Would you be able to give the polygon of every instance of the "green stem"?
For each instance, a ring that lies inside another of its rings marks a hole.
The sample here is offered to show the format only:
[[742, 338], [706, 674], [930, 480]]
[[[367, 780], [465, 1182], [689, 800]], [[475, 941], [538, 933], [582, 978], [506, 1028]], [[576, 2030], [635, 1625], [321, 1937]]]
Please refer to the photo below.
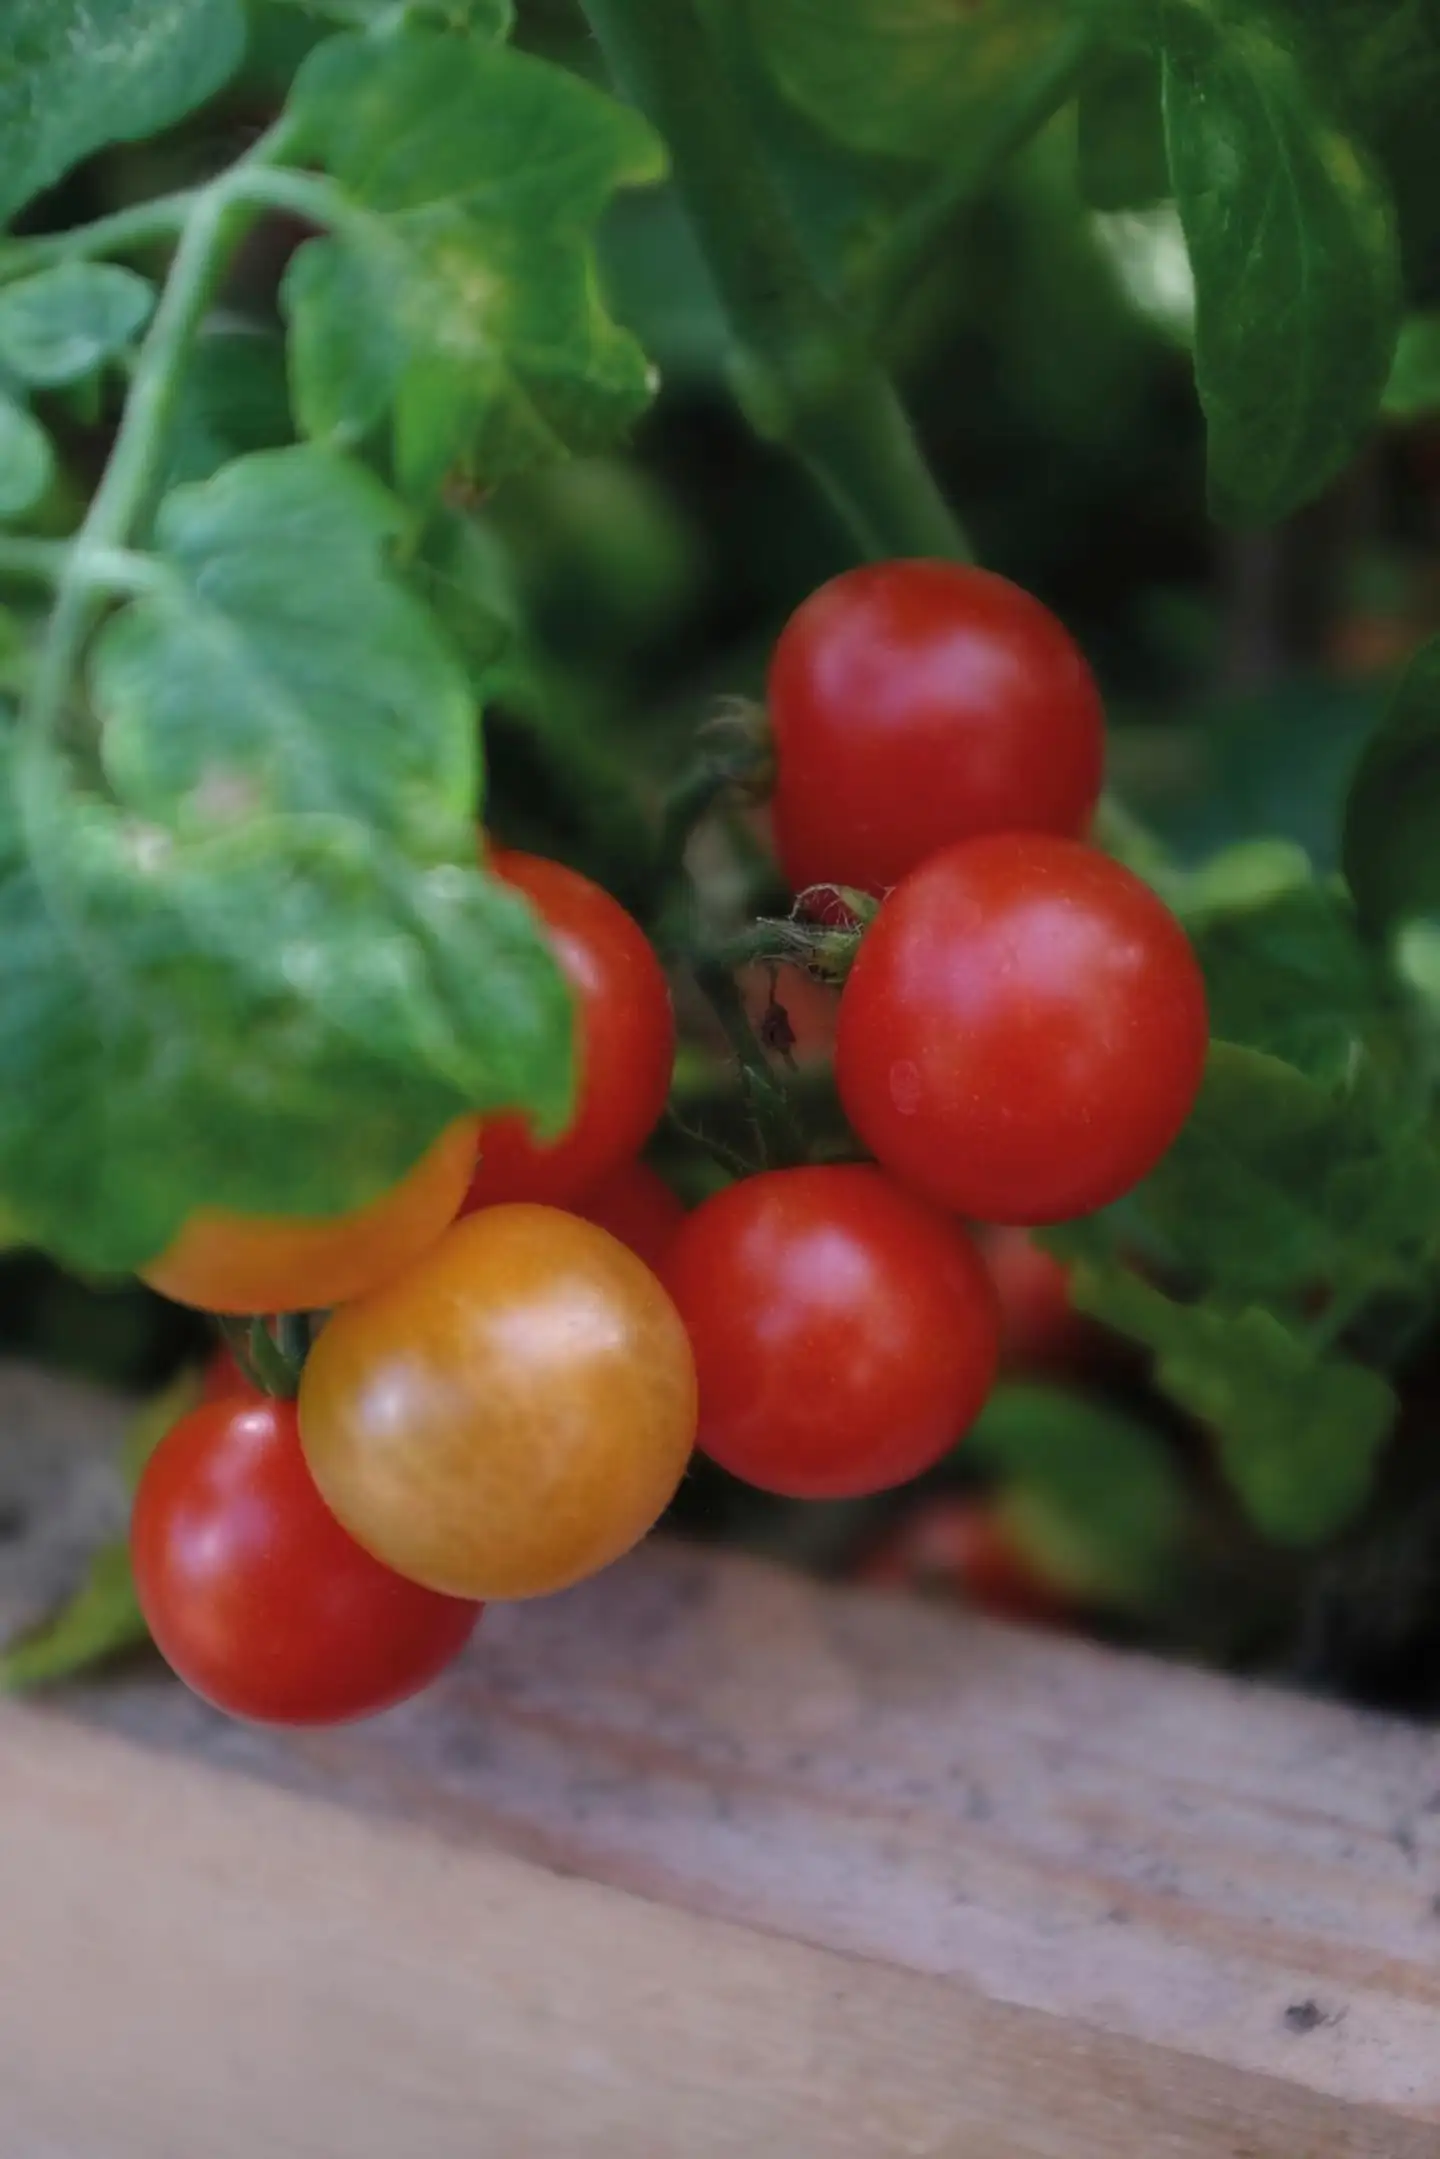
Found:
[[785, 206], [756, 145], [742, 101], [709, 38], [693, 0], [582, 0], [583, 9], [618, 83], [653, 120], [669, 147], [675, 184], [716, 280], [737, 346], [737, 394], [757, 432], [787, 445], [806, 465], [867, 556], [932, 555], [968, 561], [971, 550], [923, 458], [894, 387], [844, 314], [813, 277]]
[[0, 246], [0, 282], [18, 278], [69, 261], [85, 261], [144, 251], [153, 246], [172, 242], [185, 226], [202, 191], [190, 188], [126, 208], [80, 227], [57, 233], [10, 239]]
[[941, 255], [952, 230], [999, 167], [1020, 148], [1070, 99], [1095, 49], [1094, 27], [1076, 24], [1058, 35], [1020, 93], [977, 119], [957, 158], [943, 166], [934, 183], [895, 220], [856, 272], [850, 293], [861, 317], [880, 337], [927, 266]]
[[[58, 586], [70, 572], [73, 550], [71, 541], [0, 537], [0, 578]], [[168, 580], [165, 570], [150, 557], [124, 549], [91, 546], [85, 556], [87, 582], [95, 589], [131, 594], [153, 590]]]

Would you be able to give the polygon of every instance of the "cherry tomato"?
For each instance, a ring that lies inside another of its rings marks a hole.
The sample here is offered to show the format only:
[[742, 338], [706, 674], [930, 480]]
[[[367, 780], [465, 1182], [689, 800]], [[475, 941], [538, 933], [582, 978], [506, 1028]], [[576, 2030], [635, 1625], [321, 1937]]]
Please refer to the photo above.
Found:
[[521, 1115], [506, 1115], [486, 1122], [481, 1135], [481, 1158], [467, 1207], [521, 1199], [564, 1205], [638, 1153], [664, 1110], [674, 1061], [675, 1031], [667, 983], [654, 950], [634, 920], [598, 885], [560, 864], [522, 853], [494, 850], [488, 864], [493, 873], [527, 896], [549, 929], [560, 965], [578, 1001], [579, 1096], [576, 1114], [566, 1134], [546, 1147], [533, 1140]]
[[642, 1538], [672, 1498], [695, 1438], [695, 1374], [683, 1325], [655, 1276], [615, 1238], [575, 1216], [532, 1204], [489, 1207], [460, 1222], [408, 1273], [331, 1316], [302, 1374], [300, 1414], [305, 1453], [322, 1494], [351, 1533], [387, 1563], [430, 1587], [468, 1597], [521, 1598], [557, 1590], [601, 1569]]
[[908, 1589], [959, 1596], [976, 1609], [998, 1618], [1052, 1624], [1069, 1615], [1065, 1598], [1029, 1562], [989, 1503], [973, 1499], [938, 1497], [919, 1504], [861, 1564], [856, 1577], [871, 1587]]
[[685, 1207], [664, 1180], [646, 1164], [638, 1161], [623, 1166], [573, 1204], [572, 1211], [616, 1237], [657, 1274], [675, 1236], [686, 1217]]
[[981, 1252], [996, 1288], [1001, 1314], [1001, 1365], [1011, 1372], [1075, 1372], [1087, 1364], [1094, 1346], [1095, 1329], [1070, 1301], [1070, 1270], [1021, 1228], [990, 1228], [980, 1239]]
[[478, 1605], [437, 1595], [393, 1573], [355, 1543], [324, 1506], [302, 1458], [295, 1404], [250, 1396], [206, 1403], [175, 1425], [146, 1465], [136, 1496], [130, 1536], [134, 1577], [141, 1608], [162, 1655], [191, 1689], [231, 1715], [280, 1724], [328, 1724], [376, 1713], [428, 1684], [464, 1648], [479, 1615]]
[[1117, 863], [1079, 843], [1036, 833], [986, 837], [945, 850], [910, 875], [883, 904], [861, 945], [842, 996], [835, 1068], [841, 1099], [854, 1129], [880, 1162], [927, 1196], [977, 1221], [1032, 1225], [1080, 1216], [1119, 1198], [1151, 1170], [1179, 1133], [1201, 1083], [1207, 1044], [1206, 1000], [1198, 965], [1182, 929], [1148, 887]]
[[694, 1344], [700, 1391], [699, 1446], [732, 1473], [768, 1491], [807, 1498], [856, 1496], [900, 1483], [931, 1465], [971, 1424], [988, 1394], [998, 1355], [998, 1312], [989, 1278], [967, 1233], [871, 1167], [847, 1165], [765, 1172], [723, 1189], [690, 1214], [673, 1247], [664, 1274]]
[[460, 1120], [445, 1131], [408, 1176], [365, 1207], [330, 1218], [251, 1217], [206, 1208], [193, 1213], [168, 1251], [140, 1273], [149, 1286], [177, 1302], [224, 1314], [267, 1313], [324, 1308], [357, 1295], [408, 1266], [455, 1218], [473, 1170], [477, 1130], [472, 1120]]
[[257, 1387], [242, 1368], [228, 1344], [222, 1342], [214, 1350], [206, 1366], [203, 1377], [201, 1400], [207, 1402], [249, 1395], [264, 1399], [263, 1390]]
[[1104, 718], [1098, 691], [1083, 656], [1058, 620], [1030, 594], [992, 573], [939, 561], [904, 560], [859, 567], [824, 585], [799, 607], [780, 637], [770, 670], [768, 699], [776, 752], [775, 829], [779, 859], [794, 891], [832, 881], [881, 895], [934, 852], [958, 840], [996, 831], [1037, 830], [1075, 837], [1087, 829], [1102, 783]]

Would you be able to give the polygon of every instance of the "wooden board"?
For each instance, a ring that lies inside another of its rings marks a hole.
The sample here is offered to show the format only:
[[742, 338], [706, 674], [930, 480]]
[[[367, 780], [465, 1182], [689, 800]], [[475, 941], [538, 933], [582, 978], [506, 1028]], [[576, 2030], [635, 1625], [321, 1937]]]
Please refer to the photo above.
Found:
[[[898, 2159], [1440, 2159], [1440, 1735], [876, 1596], [833, 1593], [753, 1563], [656, 1546], [595, 1585], [544, 1605], [491, 1612], [465, 1663], [424, 1701], [347, 1733], [279, 1738], [223, 1724], [151, 1671], [0, 1714], [0, 2159], [729, 2159]], [[105, 1435], [114, 1406], [79, 1391], [44, 1391], [60, 1431]]]

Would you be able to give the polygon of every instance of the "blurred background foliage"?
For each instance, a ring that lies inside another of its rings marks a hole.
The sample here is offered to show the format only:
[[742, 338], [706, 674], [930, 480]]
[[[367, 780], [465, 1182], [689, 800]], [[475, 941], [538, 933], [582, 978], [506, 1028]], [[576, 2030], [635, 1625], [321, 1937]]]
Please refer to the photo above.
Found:
[[[1087, 209], [1075, 182], [1077, 159], [1096, 155], [1068, 111], [958, 214], [930, 275], [884, 323], [884, 343], [935, 468], [988, 564], [1038, 592], [1075, 631], [1101, 678], [1112, 719], [1112, 775], [1128, 803], [1188, 862], [1247, 837], [1293, 841], [1322, 872], [1335, 867], [1339, 801], [1400, 660], [1440, 625], [1440, 425], [1393, 420], [1328, 495], [1281, 528], [1221, 533], [1205, 515], [1203, 430], [1190, 367], [1188, 265], [1172, 212], [1148, 204], [1154, 131], [1120, 80], [1105, 108], [1115, 210]], [[756, 439], [735, 409], [721, 312], [675, 201], [664, 189], [625, 198], [610, 217], [603, 258], [612, 301], [660, 367], [663, 389], [628, 455], [550, 469], [466, 510], [461, 634], [503, 647], [502, 691], [487, 717], [491, 824], [513, 842], [562, 855], [627, 897], [638, 811], [651, 808], [689, 756], [695, 727], [724, 699], [760, 697], [768, 648], [793, 605], [852, 558], [843, 533], [795, 467]], [[1072, 1315], [1063, 1346], [1011, 1349], [1015, 1374], [974, 1440], [915, 1490], [870, 1503], [807, 1508], [766, 1500], [702, 1466], [681, 1495], [678, 1525], [821, 1568], [1143, 1640], [1409, 1704], [1434, 1699], [1440, 1660], [1440, 1525], [1440, 1452], [1423, 1368], [1406, 1415], [1414, 1493], [1405, 1538], [1302, 1557], [1262, 1545], [1206, 1465], [1203, 1438], [1145, 1394], [1137, 1364]], [[212, 1347], [200, 1322], [135, 1289], [97, 1289], [18, 1251], [0, 1258], [0, 1346], [135, 1391], [156, 1389]], [[187, 475], [282, 436], [287, 425], [275, 293], [295, 232], [276, 219], [246, 246], [181, 416], [174, 462]], [[31, 215], [56, 225], [94, 216], [207, 171], [266, 121], [318, 21], [256, 3], [249, 67], [223, 99], [172, 136], [96, 157]], [[761, 86], [768, 151], [814, 258], [832, 279], [855, 261], [922, 178], [919, 168], [844, 151]], [[598, 64], [568, 0], [521, 0], [521, 41], [585, 72]], [[70, 409], [62, 434], [76, 490], [90, 486], [107, 442], [104, 404]], [[799, 1061], [824, 1043], [828, 993], [794, 980], [780, 986]], [[720, 1052], [697, 1019], [679, 1074], [681, 1113], [714, 1086]], [[715, 866], [776, 903], [758, 843], [741, 831]], [[695, 1157], [662, 1135], [656, 1161], [697, 1197]]]

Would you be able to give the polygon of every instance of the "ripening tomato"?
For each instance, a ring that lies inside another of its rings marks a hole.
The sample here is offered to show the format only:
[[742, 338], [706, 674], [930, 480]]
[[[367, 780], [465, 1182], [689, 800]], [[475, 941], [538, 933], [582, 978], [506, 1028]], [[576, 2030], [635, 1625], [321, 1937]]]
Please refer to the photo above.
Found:
[[571, 1211], [619, 1239], [654, 1272], [658, 1273], [676, 1233], [685, 1220], [686, 1211], [679, 1198], [656, 1172], [642, 1161], [627, 1163], [573, 1203]]
[[970, 1498], [940, 1496], [922, 1501], [860, 1565], [856, 1577], [870, 1587], [910, 1589], [959, 1597], [979, 1611], [1008, 1620], [1054, 1624], [1067, 1617], [1070, 1609], [1061, 1591], [1042, 1576], [1021, 1551], [991, 1503]]
[[968, 841], [935, 856], [896, 887], [866, 933], [842, 996], [835, 1067], [840, 1096], [854, 1129], [879, 1161], [926, 1196], [977, 1221], [1027, 1226], [1077, 1217], [1118, 1199], [1152, 1169], [1179, 1133], [1201, 1084], [1207, 1047], [1206, 1001], [1199, 968], [1183, 930], [1151, 890], [1124, 867], [1080, 843], [1040, 834], [1013, 834]]
[[209, 1402], [240, 1396], [252, 1395], [264, 1399], [264, 1394], [243, 1369], [230, 1346], [222, 1341], [214, 1350], [204, 1370], [201, 1397], [202, 1401]]
[[1014, 1226], [988, 1229], [979, 1240], [981, 1253], [997, 1291], [1001, 1315], [1001, 1359], [1003, 1368], [1014, 1373], [1057, 1373], [1078, 1371], [1089, 1361], [1095, 1345], [1095, 1328], [1070, 1302], [1070, 1268], [1038, 1244], [1027, 1230]]
[[301, 1383], [300, 1418], [306, 1456], [323, 1496], [353, 1535], [402, 1574], [454, 1595], [523, 1598], [566, 1587], [620, 1557], [647, 1532], [673, 1496], [694, 1441], [695, 1369], [682, 1323], [656, 1277], [614, 1237], [576, 1216], [545, 1207], [514, 1204], [486, 1208], [459, 1222], [408, 1273], [330, 1317], [310, 1354]]
[[959, 1438], [983, 1405], [994, 1374], [999, 1340], [995, 1294], [973, 1244], [962, 1228], [869, 1166], [838, 1165], [765, 1172], [729, 1186], [694, 1210], [674, 1243], [664, 1274], [694, 1344], [700, 1392], [699, 1446], [732, 1473], [766, 1490], [806, 1499], [856, 1496], [898, 1484], [928, 1467]]
[[134, 1578], [142, 1611], [162, 1655], [192, 1690], [231, 1715], [282, 1725], [329, 1724], [376, 1713], [426, 1686], [466, 1645], [480, 1612], [476, 1604], [438, 1595], [393, 1573], [355, 1543], [326, 1508], [303, 1461], [294, 1404], [251, 1395], [209, 1402], [176, 1423], [147, 1462], [136, 1495], [131, 1531]]
[[899, 560], [852, 569], [814, 592], [792, 616], [776, 647], [767, 690], [776, 757], [774, 813], [778, 857], [793, 890], [834, 882], [881, 895], [942, 846], [984, 833], [1028, 829], [1075, 837], [1087, 829], [1102, 785], [1104, 710], [1086, 661], [1060, 622], [1029, 593], [993, 573], [940, 561]]
[[451, 1124], [407, 1176], [365, 1207], [329, 1218], [250, 1217], [216, 1209], [197, 1209], [166, 1252], [140, 1273], [146, 1284], [174, 1301], [218, 1313], [235, 1315], [321, 1309], [356, 1296], [410, 1265], [455, 1218], [473, 1171], [477, 1128], [471, 1119]]
[[496, 849], [489, 858], [490, 871], [528, 897], [550, 933], [558, 962], [577, 999], [578, 1100], [575, 1114], [565, 1135], [547, 1146], [532, 1139], [522, 1115], [504, 1115], [485, 1122], [468, 1207], [520, 1199], [564, 1206], [638, 1153], [664, 1111], [674, 1062], [675, 1029], [667, 983], [654, 949], [637, 924], [603, 888], [565, 866], [535, 856]]

